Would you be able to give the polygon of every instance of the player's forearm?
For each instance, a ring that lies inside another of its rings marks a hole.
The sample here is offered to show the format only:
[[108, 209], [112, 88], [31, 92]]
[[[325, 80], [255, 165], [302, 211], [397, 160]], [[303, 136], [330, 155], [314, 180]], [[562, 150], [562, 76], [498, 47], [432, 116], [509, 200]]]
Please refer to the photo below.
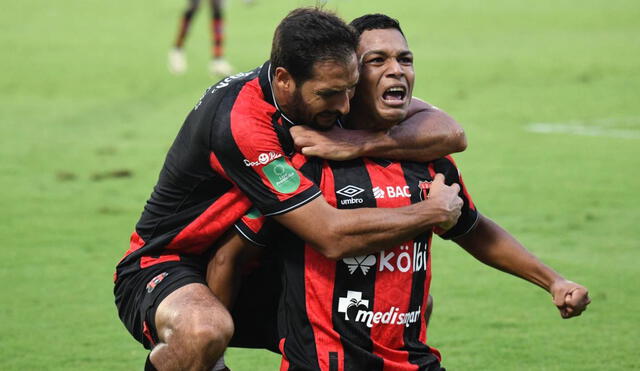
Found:
[[363, 133], [362, 148], [361, 152], [362, 156], [378, 157], [419, 161], [427, 161], [439, 158], [452, 153], [464, 151], [467, 145], [466, 137], [463, 129], [454, 119], [444, 112], [432, 106], [429, 105], [413, 113], [401, 123], [393, 127], [388, 132], [377, 132]]
[[444, 220], [441, 213], [433, 208], [425, 208], [420, 205], [413, 205], [408, 207], [393, 209], [367, 209], [343, 210], [348, 216], [339, 223], [334, 223], [331, 229], [331, 233], [334, 237], [335, 245], [332, 249], [332, 259], [341, 259], [347, 257], [366, 255], [390, 248], [411, 239], [438, 224]]
[[477, 259], [486, 264], [502, 271], [515, 275], [535, 284], [548, 291], [553, 283], [565, 279], [543, 263], [520, 244], [514, 237], [488, 218], [481, 216], [477, 227], [471, 232], [455, 241]]
[[209, 287], [215, 296], [229, 309], [233, 306], [239, 288], [240, 280], [240, 273], [243, 266], [253, 257], [258, 253], [259, 249], [237, 235], [234, 231], [230, 231], [217, 243], [215, 255], [211, 259], [207, 267], [206, 280]]
[[302, 208], [276, 217], [276, 220], [308, 242], [319, 252], [327, 258], [337, 260], [346, 257], [364, 255], [389, 248], [411, 239], [420, 233], [425, 231], [433, 226], [446, 220], [446, 213], [436, 207], [430, 207], [429, 200], [405, 207], [392, 209], [383, 209], [365, 208], [349, 210], [338, 210], [319, 200], [313, 200], [315, 208], [310, 215], [303, 215], [308, 212]]

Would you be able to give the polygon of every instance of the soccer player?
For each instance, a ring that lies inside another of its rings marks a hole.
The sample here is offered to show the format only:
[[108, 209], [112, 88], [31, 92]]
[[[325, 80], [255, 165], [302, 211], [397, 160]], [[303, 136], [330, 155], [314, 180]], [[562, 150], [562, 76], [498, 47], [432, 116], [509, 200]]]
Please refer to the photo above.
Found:
[[[223, 4], [224, 0], [209, 0], [211, 11], [211, 19], [210, 23], [212, 42], [211, 53], [212, 51], [212, 59], [209, 66], [210, 74], [224, 77], [233, 74], [233, 67], [228, 63], [224, 57], [223, 49], [224, 39], [224, 29]], [[168, 57], [168, 63], [170, 72], [177, 74], [181, 74], [185, 72], [187, 68], [187, 63], [184, 51], [184, 43], [191, 26], [192, 20], [200, 5], [200, 0], [188, 0], [187, 6], [180, 19], [180, 24], [174, 46], [170, 51]]]
[[[206, 285], [204, 274], [211, 245], [243, 215], [251, 205], [309, 241], [325, 256], [338, 257], [344, 254], [362, 255], [405, 240], [438, 224], [447, 225], [456, 223], [462, 202], [458, 194], [459, 186], [437, 181], [432, 185], [429, 200], [400, 208], [343, 210], [335, 209], [322, 197], [319, 188], [292, 164], [293, 142], [288, 130], [296, 122], [328, 129], [349, 111], [349, 102], [358, 79], [358, 65], [355, 53], [357, 37], [351, 28], [335, 15], [316, 9], [297, 9], [285, 17], [276, 29], [270, 61], [252, 71], [227, 78], [208, 88], [188, 116], [169, 151], [157, 182], [131, 237], [129, 249], [116, 267], [114, 292], [119, 315], [129, 332], [150, 351], [145, 368], [149, 370], [207, 370], [220, 357], [233, 331], [233, 323], [227, 311]], [[419, 132], [450, 134], [451, 123], [436, 110], [420, 110], [402, 125], [422, 128]], [[381, 156], [394, 148], [368, 148], [369, 154]], [[459, 145], [449, 149], [443, 153], [455, 152]], [[406, 146], [399, 140], [397, 145], [400, 149]]]
[[[315, 369], [324, 370], [441, 370], [439, 352], [426, 345], [426, 326], [424, 319], [431, 277], [431, 243], [432, 231], [447, 239], [451, 239], [484, 263], [527, 280], [549, 291], [563, 319], [579, 315], [590, 302], [586, 288], [565, 279], [531, 254], [505, 230], [478, 212], [452, 159], [448, 157], [424, 163], [367, 158], [342, 162], [321, 160], [297, 154], [291, 160], [320, 187], [326, 200], [337, 209], [380, 208], [399, 207], [429, 199], [431, 187], [444, 176], [446, 184], [461, 183], [460, 197], [465, 200], [460, 217], [451, 228], [435, 228], [416, 234], [399, 244], [389, 244], [387, 250], [355, 256], [349, 253], [329, 256], [320, 252], [308, 241], [271, 223], [251, 212], [235, 225], [241, 235], [259, 245], [270, 246], [282, 261], [282, 293], [278, 313], [279, 349], [283, 355], [281, 370]], [[351, 22], [360, 34], [358, 54], [361, 65], [361, 75], [347, 124], [352, 129], [388, 129], [406, 117], [414, 79], [413, 58], [398, 22], [380, 14], [361, 17]], [[243, 240], [232, 236], [218, 252], [222, 253], [229, 249], [242, 249]], [[217, 253], [210, 266], [215, 276]]]

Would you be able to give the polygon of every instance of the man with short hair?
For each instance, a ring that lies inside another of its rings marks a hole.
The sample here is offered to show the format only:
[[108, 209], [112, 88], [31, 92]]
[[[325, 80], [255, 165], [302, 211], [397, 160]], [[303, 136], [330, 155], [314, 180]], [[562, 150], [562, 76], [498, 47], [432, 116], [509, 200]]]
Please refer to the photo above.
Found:
[[[351, 255], [361, 255], [404, 240], [437, 224], [445, 225], [454, 224], [460, 213], [461, 202], [457, 185], [445, 185], [442, 181], [434, 183], [430, 200], [394, 209], [337, 210], [322, 198], [318, 187], [293, 166], [290, 157], [295, 148], [288, 129], [297, 122], [328, 128], [349, 111], [349, 102], [358, 78], [357, 61], [355, 55], [357, 38], [352, 29], [335, 15], [316, 9], [297, 9], [284, 18], [275, 33], [271, 60], [255, 70], [230, 77], [209, 88], [188, 116], [168, 153], [157, 183], [131, 238], [130, 248], [117, 266], [114, 291], [120, 318], [133, 336], [151, 352], [144, 367], [149, 370], [208, 370], [221, 355], [233, 332], [233, 324], [228, 312], [205, 284], [204, 274], [210, 247], [252, 205], [313, 244], [322, 255], [335, 258]], [[436, 120], [406, 124], [442, 127], [450, 124]], [[307, 228], [312, 222], [317, 228]]]
[[[283, 356], [281, 370], [317, 369], [322, 370], [442, 370], [439, 351], [426, 345], [426, 325], [424, 319], [431, 277], [431, 240], [433, 231], [446, 239], [452, 239], [480, 261], [534, 283], [550, 293], [563, 318], [580, 315], [590, 301], [585, 287], [567, 280], [542, 263], [502, 228], [478, 212], [452, 159], [448, 157], [424, 163], [367, 158], [341, 162], [320, 160], [296, 154], [292, 161], [319, 186], [328, 202], [339, 209], [390, 208], [418, 203], [432, 196], [434, 182], [443, 177], [446, 184], [459, 183], [462, 187], [459, 195], [464, 201], [461, 214], [455, 225], [416, 233], [399, 244], [389, 244], [387, 249], [379, 252], [370, 251], [359, 256], [324, 256], [308, 241], [253, 213], [235, 225], [241, 235], [258, 245], [269, 246], [282, 262], [282, 294], [278, 310], [278, 347]], [[375, 14], [361, 17], [351, 22], [360, 34], [358, 53], [361, 63], [361, 74], [347, 126], [353, 129], [388, 129], [406, 118], [414, 80], [413, 58], [398, 22], [384, 15]], [[239, 237], [231, 237], [217, 252], [247, 248]], [[211, 277], [215, 275], [217, 253], [210, 266]], [[219, 282], [209, 279], [215, 293]]]

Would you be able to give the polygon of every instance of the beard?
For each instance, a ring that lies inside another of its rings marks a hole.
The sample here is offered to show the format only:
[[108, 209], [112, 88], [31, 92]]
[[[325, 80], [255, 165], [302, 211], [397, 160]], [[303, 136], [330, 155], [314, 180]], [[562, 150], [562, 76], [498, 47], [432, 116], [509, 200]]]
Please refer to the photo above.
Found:
[[[341, 116], [340, 112], [334, 111], [323, 111], [315, 115], [314, 115], [309, 111], [307, 106], [302, 97], [300, 89], [296, 89], [292, 96], [290, 105], [291, 109], [290, 117], [294, 122], [296, 124], [303, 124], [320, 131], [329, 130]], [[327, 115], [331, 116], [330, 123], [322, 123], [318, 120], [321, 115]]]

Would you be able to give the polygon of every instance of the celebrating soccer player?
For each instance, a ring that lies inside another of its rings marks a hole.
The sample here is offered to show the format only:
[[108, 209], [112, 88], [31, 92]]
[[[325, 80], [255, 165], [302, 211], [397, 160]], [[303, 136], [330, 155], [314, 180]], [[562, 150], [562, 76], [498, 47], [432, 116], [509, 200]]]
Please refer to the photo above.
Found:
[[[359, 75], [356, 56], [357, 34], [335, 15], [315, 9], [297, 9], [283, 19], [275, 32], [271, 60], [252, 71], [227, 78], [209, 88], [188, 116], [169, 151], [154, 190], [131, 237], [129, 249], [117, 266], [114, 291], [120, 318], [133, 336], [151, 351], [145, 367], [149, 370], [209, 370], [221, 355], [233, 332], [233, 322], [227, 311], [206, 285], [204, 276], [210, 248], [252, 205], [314, 245], [322, 254], [336, 258], [345, 254], [362, 255], [398, 244], [437, 225], [455, 225], [462, 205], [458, 185], [446, 185], [438, 177], [431, 185], [429, 199], [399, 208], [338, 210], [324, 199], [317, 185], [295, 166], [291, 157], [294, 152], [294, 143], [288, 129], [298, 122], [328, 129], [349, 111], [351, 98]], [[460, 139], [448, 148], [439, 148], [437, 157], [464, 147], [457, 125], [437, 110], [424, 108], [404, 123], [410, 130]], [[415, 140], [390, 131], [378, 143], [368, 147], [366, 154], [378, 156], [416, 146]]]
[[[431, 197], [436, 186], [444, 177], [445, 184], [461, 184], [459, 196], [464, 200], [461, 215], [454, 225], [441, 225], [413, 235], [399, 244], [389, 244], [385, 250], [357, 254], [352, 251], [333, 254], [319, 248], [311, 241], [253, 213], [249, 214], [235, 226], [247, 240], [270, 249], [282, 263], [282, 292], [277, 313], [277, 344], [283, 356], [281, 369], [358, 370], [441, 370], [439, 351], [426, 345], [426, 325], [424, 319], [431, 277], [431, 232], [454, 241], [479, 260], [496, 268], [523, 278], [549, 291], [563, 319], [579, 315], [590, 302], [586, 288], [565, 279], [533, 256], [508, 233], [477, 210], [453, 160], [449, 157], [423, 163], [372, 158], [357, 159], [343, 162], [322, 160], [297, 154], [291, 160], [310, 179], [318, 185], [329, 204], [339, 209], [392, 208], [418, 203]], [[351, 22], [360, 35], [358, 50], [361, 75], [346, 125], [351, 129], [388, 130], [407, 116], [414, 81], [413, 56], [397, 21], [383, 15], [376, 14], [361, 17]], [[231, 236], [219, 251], [221, 255], [246, 248], [240, 238]], [[210, 283], [215, 292], [220, 288], [215, 271], [222, 266], [215, 257], [210, 268]], [[372, 227], [369, 233], [377, 234]]]

